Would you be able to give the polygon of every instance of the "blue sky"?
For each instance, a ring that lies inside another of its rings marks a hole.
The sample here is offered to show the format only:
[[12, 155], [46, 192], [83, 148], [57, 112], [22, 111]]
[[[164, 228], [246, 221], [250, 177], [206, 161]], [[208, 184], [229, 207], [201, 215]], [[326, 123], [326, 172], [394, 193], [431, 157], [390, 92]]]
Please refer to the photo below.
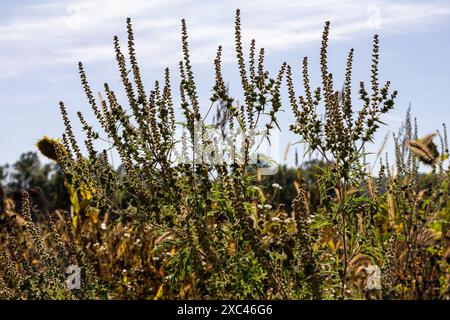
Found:
[[[233, 41], [235, 9], [240, 7], [244, 40], [247, 46], [254, 37], [258, 46], [266, 47], [266, 59], [269, 70], [275, 73], [284, 60], [294, 68], [299, 94], [302, 93], [300, 85], [300, 61], [305, 56], [311, 57], [311, 80], [317, 83], [319, 46], [324, 22], [329, 19], [332, 25], [329, 50], [330, 68], [338, 82], [345, 71], [345, 59], [349, 48], [355, 48], [354, 87], [361, 80], [369, 81], [371, 42], [373, 34], [378, 33], [381, 38], [381, 80], [390, 80], [399, 93], [395, 111], [384, 118], [389, 126], [379, 131], [379, 144], [389, 129], [396, 132], [410, 102], [414, 116], [418, 117], [421, 134], [431, 132], [439, 128], [441, 123], [450, 121], [450, 102], [448, 98], [450, 87], [450, 3], [446, 1], [349, 1], [311, 0], [181, 1], [102, 1], [10, 1], [0, 0], [0, 104], [1, 118], [0, 143], [0, 164], [14, 162], [23, 151], [34, 150], [34, 142], [44, 135], [59, 137], [63, 130], [57, 103], [63, 99], [73, 116], [78, 109], [86, 113], [88, 119], [93, 119], [79, 81], [76, 62], [84, 61], [93, 90], [100, 91], [104, 82], [108, 82], [112, 88], [121, 91], [111, 38], [117, 33], [125, 45], [125, 18], [132, 17], [135, 28], [136, 49], [148, 91], [153, 80], [162, 79], [162, 72], [167, 65], [171, 68], [175, 77], [180, 54], [180, 19], [187, 18], [191, 45], [191, 57], [204, 108], [208, 108], [209, 91], [213, 84], [213, 61], [218, 44], [224, 47], [224, 74], [230, 83], [237, 83], [231, 90], [239, 91]], [[286, 100], [285, 111], [280, 120], [282, 130], [281, 149], [290, 142], [294, 143], [298, 139], [286, 131], [293, 118]]]

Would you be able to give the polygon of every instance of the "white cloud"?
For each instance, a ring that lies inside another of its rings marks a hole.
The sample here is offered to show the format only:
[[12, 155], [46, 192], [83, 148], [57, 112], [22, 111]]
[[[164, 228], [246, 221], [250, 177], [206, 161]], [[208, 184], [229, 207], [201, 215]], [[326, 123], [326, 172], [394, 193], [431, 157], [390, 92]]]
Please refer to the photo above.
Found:
[[450, 15], [450, 5], [431, 1], [424, 3], [409, 4], [391, 1], [343, 1], [319, 0], [313, 1], [265, 0], [229, 1], [159, 1], [137, 0], [128, 1], [94, 0], [72, 0], [67, 3], [51, 2], [38, 5], [29, 5], [18, 10], [18, 15], [0, 24], [0, 47], [7, 49], [0, 51], [0, 77], [20, 76], [22, 73], [51, 65], [76, 63], [79, 59], [89, 63], [113, 58], [111, 35], [119, 33], [123, 38], [125, 17], [130, 16], [134, 19], [139, 57], [159, 66], [179, 57], [179, 20], [184, 17], [188, 19], [190, 36], [196, 53], [201, 54], [193, 59], [198, 63], [209, 62], [218, 44], [222, 44], [231, 50], [233, 46], [233, 18], [235, 8], [241, 7], [242, 13], [244, 40], [249, 41], [251, 37], [257, 39], [258, 44], [269, 48], [271, 52], [302, 46], [308, 43], [320, 41], [320, 34], [325, 20], [331, 20], [333, 40], [337, 41], [365, 33], [374, 33], [368, 29], [370, 19], [377, 19], [382, 33], [420, 31], [433, 24], [441, 22]]

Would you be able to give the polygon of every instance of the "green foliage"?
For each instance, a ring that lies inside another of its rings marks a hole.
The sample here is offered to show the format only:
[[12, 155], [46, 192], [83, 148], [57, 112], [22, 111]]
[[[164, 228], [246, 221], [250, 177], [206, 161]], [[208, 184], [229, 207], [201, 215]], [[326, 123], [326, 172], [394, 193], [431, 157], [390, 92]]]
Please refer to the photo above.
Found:
[[[352, 77], [353, 49], [348, 53], [343, 90], [336, 90], [327, 62], [330, 23], [325, 24], [320, 55], [321, 85], [313, 90], [309, 78], [308, 58], [303, 59], [302, 72], [304, 95], [297, 97], [290, 65], [283, 63], [274, 77], [264, 67], [265, 50], [256, 50], [256, 41], [251, 41], [248, 61], [244, 58], [239, 9], [236, 13], [235, 36], [236, 58], [241, 79], [242, 99], [230, 95], [222, 75], [222, 46], [218, 48], [215, 64], [215, 81], [210, 98], [211, 104], [207, 114], [202, 114], [190, 56], [186, 21], [181, 24], [183, 60], [179, 64], [180, 85], [178, 89], [182, 119], [176, 122], [170, 69], [148, 91], [143, 84], [135, 50], [131, 20], [127, 19], [128, 61], [123, 53], [118, 36], [114, 38], [114, 48], [127, 103], [120, 103], [113, 88], [104, 84], [105, 98], [95, 99], [82, 62], [79, 66], [80, 77], [89, 104], [101, 128], [87, 122], [81, 112], [76, 113], [86, 136], [81, 140], [75, 137], [66, 105], [61, 101], [60, 108], [65, 127], [61, 142], [52, 144], [71, 196], [71, 213], [63, 213], [57, 221], [64, 227], [64, 238], [53, 242], [43, 240], [58, 235], [57, 224], [49, 217], [51, 235], [32, 221], [32, 210], [26, 193], [20, 220], [11, 208], [4, 210], [8, 221], [24, 224], [33, 246], [22, 245], [19, 250], [7, 246], [22, 236], [9, 227], [0, 262], [0, 294], [8, 298], [255, 299], [436, 299], [449, 298], [449, 190], [448, 141], [445, 126], [439, 134], [440, 146], [434, 143], [435, 134], [419, 138], [409, 114], [399, 135], [395, 136], [395, 167], [382, 160], [377, 178], [372, 176], [372, 168], [366, 162], [365, 145], [372, 143], [384, 115], [392, 109], [397, 92], [390, 92], [390, 81], [381, 87], [378, 80], [379, 58], [379, 37], [374, 36], [369, 93], [362, 81], [359, 87], [359, 104], [352, 99]], [[269, 139], [281, 108], [281, 90], [284, 77], [295, 122], [290, 126], [315, 160], [294, 169], [281, 168], [275, 176], [261, 177], [266, 159], [254, 152], [261, 137]], [[74, 293], [61, 286], [60, 268], [67, 265], [67, 256], [83, 268], [84, 289]], [[29, 154], [19, 165], [21, 188], [28, 187], [37, 168], [35, 159]], [[232, 141], [236, 128], [243, 134], [242, 144], [221, 150], [210, 133], [210, 128], [218, 128], [224, 141]], [[98, 149], [105, 140], [120, 157], [121, 167], [116, 171], [111, 165], [110, 148]], [[371, 284], [374, 266], [381, 271], [380, 286]], [[215, 104], [218, 111], [212, 124], [205, 123], [205, 119]], [[19, 251], [30, 260], [35, 256], [38, 266], [28, 267], [28, 260], [13, 255]], [[420, 162], [433, 169], [427, 176], [419, 175]], [[41, 282], [31, 281], [36, 273], [43, 276]], [[424, 180], [431, 184], [423, 190]]]

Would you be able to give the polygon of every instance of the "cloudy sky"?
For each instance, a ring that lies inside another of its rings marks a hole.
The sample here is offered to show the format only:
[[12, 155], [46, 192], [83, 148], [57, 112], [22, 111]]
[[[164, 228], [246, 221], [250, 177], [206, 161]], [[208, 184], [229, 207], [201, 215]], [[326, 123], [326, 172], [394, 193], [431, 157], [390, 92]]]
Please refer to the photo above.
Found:
[[[212, 64], [217, 46], [221, 44], [224, 48], [224, 73], [231, 85], [238, 79], [234, 55], [233, 28], [235, 9], [240, 7], [244, 40], [246, 45], [255, 37], [258, 46], [266, 47], [268, 69], [275, 72], [284, 60], [294, 67], [298, 82], [301, 60], [305, 55], [311, 58], [311, 72], [317, 74], [319, 70], [318, 59], [321, 31], [326, 20], [332, 21], [329, 53], [331, 70], [340, 80], [345, 69], [345, 59], [349, 48], [355, 48], [354, 75], [355, 86], [360, 80], [369, 80], [371, 41], [373, 34], [378, 33], [381, 38], [381, 79], [392, 81], [392, 86], [399, 91], [396, 110], [384, 119], [389, 125], [379, 133], [384, 136], [389, 129], [396, 131], [410, 102], [414, 115], [418, 117], [422, 134], [434, 131], [442, 122], [450, 120], [450, 102], [448, 98], [450, 87], [450, 43], [447, 38], [450, 31], [450, 2], [443, 0], [417, 1], [386, 0], [382, 1], [281, 0], [211, 1], [139, 0], [117, 1], [113, 0], [69, 1], [10, 1], [0, 0], [0, 164], [14, 162], [22, 152], [34, 149], [35, 141], [44, 135], [59, 137], [63, 130], [58, 111], [58, 101], [64, 100], [73, 116], [77, 110], [85, 111], [90, 119], [88, 106], [78, 79], [77, 62], [84, 61], [93, 90], [101, 90], [103, 82], [108, 82], [117, 92], [121, 90], [111, 40], [115, 34], [125, 41], [125, 18], [131, 16], [135, 29], [136, 47], [145, 81], [149, 84], [161, 78], [163, 69], [168, 66], [175, 72], [180, 56], [180, 19], [185, 18], [188, 24], [194, 70], [205, 110], [213, 82]], [[286, 104], [286, 111], [281, 118], [282, 136], [281, 147], [297, 139], [286, 131], [293, 118]]]

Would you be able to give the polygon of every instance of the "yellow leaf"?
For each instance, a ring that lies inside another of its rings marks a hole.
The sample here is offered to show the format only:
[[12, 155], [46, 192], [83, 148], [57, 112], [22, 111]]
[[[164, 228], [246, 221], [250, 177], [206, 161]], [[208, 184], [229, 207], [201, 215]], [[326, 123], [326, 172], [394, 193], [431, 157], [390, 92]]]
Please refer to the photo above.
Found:
[[314, 243], [312, 247], [313, 251], [313, 252], [317, 252], [319, 249], [318, 244], [316, 243]]
[[80, 206], [79, 204], [77, 192], [73, 185], [66, 184], [67, 189], [68, 189], [70, 201], [72, 206], [75, 213], [78, 214], [80, 210]]
[[159, 288], [155, 296], [154, 296], [153, 300], [159, 300], [162, 296], [163, 295], [164, 283], [162, 283]]
[[394, 226], [394, 227], [397, 234], [401, 234], [403, 231], [403, 227], [404, 229], [403, 223], [401, 223]]
[[117, 252], [118, 258], [120, 258], [125, 254], [127, 247], [127, 240], [123, 240], [119, 246], [119, 247]]
[[335, 245], [333, 241], [334, 240], [330, 240], [328, 243], [329, 247], [333, 250], [335, 249]]
[[97, 224], [99, 220], [98, 218], [99, 214], [99, 210], [97, 208], [89, 207], [87, 211], [86, 215], [91, 219], [92, 223]]
[[72, 224], [75, 230], [77, 229], [78, 219], [78, 215], [74, 215], [72, 218]]
[[88, 188], [84, 186], [83, 186], [81, 187], [80, 188], [80, 194], [83, 200], [90, 200], [92, 199], [92, 195]]

